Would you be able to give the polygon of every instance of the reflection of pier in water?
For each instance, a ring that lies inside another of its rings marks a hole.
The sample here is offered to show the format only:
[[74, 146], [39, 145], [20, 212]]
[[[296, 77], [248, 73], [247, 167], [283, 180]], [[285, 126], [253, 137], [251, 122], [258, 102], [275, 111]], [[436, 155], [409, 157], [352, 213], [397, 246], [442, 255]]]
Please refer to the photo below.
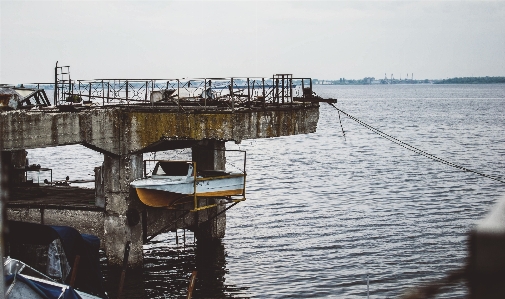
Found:
[[[227, 297], [238, 298], [249, 298], [246, 294], [248, 288], [227, 284], [225, 277], [228, 273], [226, 258], [225, 244], [219, 241], [209, 243], [204, 246], [196, 246], [196, 239], [191, 231], [178, 230], [177, 232], [165, 233], [160, 235], [144, 246], [144, 266], [143, 271], [129, 272], [125, 286], [123, 298], [137, 298], [136, 295], [142, 295], [148, 298], [176, 298], [185, 297], [187, 292], [189, 276], [193, 270], [198, 271], [193, 298], [223, 298]], [[119, 276], [115, 273], [106, 273], [106, 279], [116, 280]], [[107, 281], [111, 285], [118, 285], [113, 281]], [[109, 294], [117, 291], [111, 287]]]

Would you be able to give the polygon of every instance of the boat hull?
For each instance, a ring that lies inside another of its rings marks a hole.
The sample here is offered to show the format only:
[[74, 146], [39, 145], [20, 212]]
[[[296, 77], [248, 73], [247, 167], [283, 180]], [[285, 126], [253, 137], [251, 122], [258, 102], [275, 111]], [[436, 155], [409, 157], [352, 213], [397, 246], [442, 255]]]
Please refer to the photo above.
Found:
[[[174, 181], [154, 179], [142, 179], [131, 184], [135, 187], [139, 200], [148, 206], [155, 207], [169, 207], [193, 197], [195, 194], [195, 184], [193, 179], [182, 181]], [[213, 197], [226, 196], [243, 195], [245, 186], [245, 176], [241, 173], [227, 176], [204, 178], [197, 178], [196, 185], [196, 197]]]

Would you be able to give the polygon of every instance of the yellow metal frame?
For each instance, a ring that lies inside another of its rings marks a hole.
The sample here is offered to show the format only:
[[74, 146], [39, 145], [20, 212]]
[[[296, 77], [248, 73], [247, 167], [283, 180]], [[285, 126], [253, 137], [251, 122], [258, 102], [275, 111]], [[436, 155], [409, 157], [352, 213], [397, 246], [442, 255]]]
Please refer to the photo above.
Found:
[[[199, 207], [198, 203], [198, 199], [200, 198], [204, 198], [207, 196], [202, 196], [198, 197], [196, 189], [197, 189], [197, 182], [202, 181], [214, 179], [217, 177], [207, 178], [197, 178], [196, 163], [197, 162], [191, 161], [193, 165], [194, 187], [193, 199], [194, 203], [194, 208], [189, 212], [195, 212], [211, 208], [216, 207], [221, 204], [216, 204], [206, 205]], [[232, 199], [227, 203], [232, 203], [230, 202], [237, 203], [246, 200], [245, 196], [246, 186], [246, 174], [244, 169], [244, 176], [243, 174], [244, 182], [244, 186], [242, 194], [242, 197], [237, 199]], [[216, 178], [223, 178], [228, 177], [230, 176], [223, 176], [219, 177]]]

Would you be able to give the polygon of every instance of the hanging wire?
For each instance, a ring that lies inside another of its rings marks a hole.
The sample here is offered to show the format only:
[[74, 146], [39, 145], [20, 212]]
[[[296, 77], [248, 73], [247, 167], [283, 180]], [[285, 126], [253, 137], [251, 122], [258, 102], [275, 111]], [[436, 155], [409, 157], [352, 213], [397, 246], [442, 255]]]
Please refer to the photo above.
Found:
[[415, 147], [410, 145], [387, 134], [371, 126], [351, 115], [338, 108], [331, 103], [327, 103], [338, 111], [345, 115], [356, 122], [361, 125], [382, 137], [407, 149], [421, 155], [438, 162], [467, 172], [471, 172], [478, 175], [500, 182], [505, 184], [505, 182], [503, 179], [491, 176], [478, 171], [472, 170], [435, 156]]
[[[339, 121], [341, 126], [342, 133], [344, 138], [344, 141], [346, 141], [345, 131], [344, 131], [342, 123], [340, 114], [340, 110], [337, 110], [338, 112]], [[338, 103], [338, 99], [337, 102], [335, 103]], [[335, 105], [334, 107], [336, 108]]]

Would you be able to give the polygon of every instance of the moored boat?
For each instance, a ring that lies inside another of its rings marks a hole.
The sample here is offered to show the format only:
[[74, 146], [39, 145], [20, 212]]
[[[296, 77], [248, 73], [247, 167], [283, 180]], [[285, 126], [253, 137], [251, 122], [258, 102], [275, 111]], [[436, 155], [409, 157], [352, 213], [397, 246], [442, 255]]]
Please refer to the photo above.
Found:
[[4, 272], [7, 289], [5, 298], [97, 298], [108, 298], [103, 288], [102, 275], [100, 269], [99, 253], [100, 241], [98, 237], [91, 235], [81, 234], [72, 227], [62, 226], [53, 226], [17, 221], [7, 221], [8, 232], [5, 236], [6, 247], [6, 256], [4, 260]]
[[177, 204], [196, 197], [220, 197], [245, 196], [245, 172], [228, 172], [216, 170], [204, 171], [200, 171], [196, 172], [196, 163], [192, 161], [158, 161], [155, 166], [153, 171], [152, 176], [136, 180], [131, 183], [131, 186], [135, 188], [139, 199], [145, 204], [152, 207], [172, 207]]

